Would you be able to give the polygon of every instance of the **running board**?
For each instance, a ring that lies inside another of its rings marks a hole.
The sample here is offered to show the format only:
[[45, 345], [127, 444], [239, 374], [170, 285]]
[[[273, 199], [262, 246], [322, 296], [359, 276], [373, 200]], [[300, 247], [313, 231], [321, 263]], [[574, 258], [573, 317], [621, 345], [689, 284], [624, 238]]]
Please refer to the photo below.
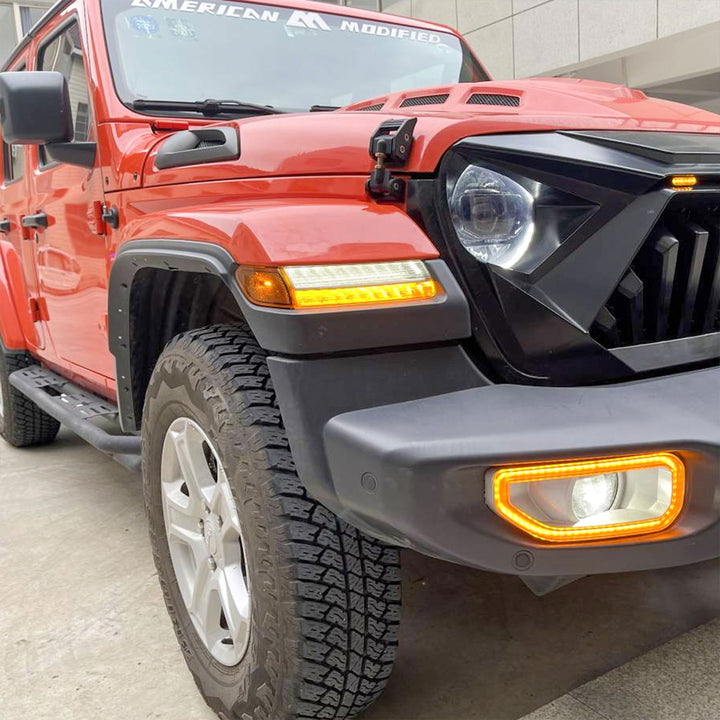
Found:
[[37, 364], [14, 372], [9, 375], [10, 384], [48, 414], [66, 426], [95, 448], [109, 455], [129, 469], [137, 472], [140, 468], [141, 438], [133, 435], [113, 434], [92, 421], [102, 418], [115, 424], [119, 431], [118, 408], [108, 401], [75, 385], [59, 375]]

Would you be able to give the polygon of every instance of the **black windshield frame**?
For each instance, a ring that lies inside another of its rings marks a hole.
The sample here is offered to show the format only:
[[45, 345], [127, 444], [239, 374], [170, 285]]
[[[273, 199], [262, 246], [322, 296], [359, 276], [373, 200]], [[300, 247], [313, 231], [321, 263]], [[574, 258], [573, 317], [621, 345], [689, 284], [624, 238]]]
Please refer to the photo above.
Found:
[[[399, 23], [396, 16], [385, 18], [370, 19], [333, 11], [333, 6], [328, 4], [328, 9], [318, 14], [324, 17], [331, 16], [342, 21], [386, 27], [415, 35], [435, 35], [442, 38], [442, 43], [456, 43], [461, 59], [458, 69], [457, 83], [476, 83], [486, 81], [490, 79], [482, 65], [477, 60], [465, 41], [459, 36], [450, 32], [426, 29], [415, 25]], [[134, 94], [124, 81], [121, 70], [123, 62], [119, 48], [117, 34], [112, 24], [116, 11], [111, 5], [118, 0], [101, 0], [102, 20], [110, 71], [117, 97], [127, 108], [138, 114], [159, 117], [165, 116], [198, 117], [198, 113], [190, 111], [151, 110], [147, 109], [139, 110], [133, 107], [133, 103], [141, 98]], [[290, 5], [266, 6], [260, 0], [240, 3], [230, 0], [218, 0], [218, 5], [222, 4], [228, 6], [235, 5], [241, 8], [254, 8], [270, 7], [279, 11], [294, 12], [295, 8]], [[277, 106], [278, 110], [284, 112], [308, 112], [313, 105], [324, 105], [322, 98], [320, 103], [313, 101], [307, 107]], [[388, 94], [389, 90], [355, 98], [347, 104], [353, 104], [375, 97]], [[239, 102], [258, 103], [253, 98], [241, 97], [222, 97], [223, 100], [234, 100]], [[368, 74], [382, 72], [383, 68], [368, 64]], [[416, 89], [423, 86], [410, 86], [401, 90]], [[226, 117], [237, 117], [239, 113], [228, 113]], [[130, 0], [126, 0], [125, 8], [130, 7]], [[135, 2], [151, 2], [151, 0], [135, 0]], [[216, 117], [222, 119], [223, 114], [219, 113]], [[204, 99], [199, 97], [192, 100], [197, 101]], [[177, 5], [181, 6], [182, 0], [178, 0]]]

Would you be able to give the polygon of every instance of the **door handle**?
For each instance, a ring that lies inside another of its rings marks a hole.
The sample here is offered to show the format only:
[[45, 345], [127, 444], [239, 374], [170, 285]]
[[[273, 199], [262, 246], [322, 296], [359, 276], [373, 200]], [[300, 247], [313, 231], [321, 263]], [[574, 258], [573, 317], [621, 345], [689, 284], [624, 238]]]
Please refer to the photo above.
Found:
[[11, 223], [9, 219], [5, 218], [6, 219], [0, 220], [0, 233], [6, 234], [10, 232], [11, 228]]
[[37, 214], [24, 216], [21, 219], [22, 226], [26, 228], [48, 228], [48, 215], [42, 212]]

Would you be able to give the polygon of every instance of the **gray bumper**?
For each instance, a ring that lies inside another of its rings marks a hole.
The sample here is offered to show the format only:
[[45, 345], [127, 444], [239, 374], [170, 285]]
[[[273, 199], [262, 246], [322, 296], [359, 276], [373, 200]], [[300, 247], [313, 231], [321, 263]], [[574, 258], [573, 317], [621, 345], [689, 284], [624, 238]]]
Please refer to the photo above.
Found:
[[[325, 424], [324, 441], [332, 484], [344, 517], [375, 535], [450, 561], [499, 572], [533, 575], [575, 575], [654, 568], [692, 563], [720, 555], [720, 367], [609, 387], [553, 388], [494, 385], [336, 415]], [[686, 503], [680, 517], [668, 531], [633, 542], [553, 545], [536, 540], [513, 527], [493, 513], [484, 502], [484, 475], [490, 467], [530, 461], [610, 456], [653, 450], [673, 451], [683, 458], [687, 473]]]

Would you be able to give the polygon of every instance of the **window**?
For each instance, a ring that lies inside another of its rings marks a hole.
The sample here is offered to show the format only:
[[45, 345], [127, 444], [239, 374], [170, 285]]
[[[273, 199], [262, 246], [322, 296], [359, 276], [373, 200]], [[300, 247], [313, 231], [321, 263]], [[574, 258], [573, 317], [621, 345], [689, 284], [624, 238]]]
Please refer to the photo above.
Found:
[[[92, 117], [90, 109], [88, 88], [78, 25], [74, 23], [62, 31], [40, 50], [38, 69], [44, 71], [54, 71], [62, 73], [68, 84], [70, 99], [73, 125], [75, 132], [74, 140], [78, 142], [87, 141], [90, 137], [92, 125]], [[44, 151], [41, 147], [41, 164], [46, 166], [47, 162]]]
[[24, 147], [20, 145], [8, 145], [3, 142], [3, 159], [5, 183], [8, 183], [23, 177], [24, 173]]
[[343, 106], [396, 91], [458, 83], [483, 81], [488, 78], [459, 37], [449, 33], [406, 26], [381, 17], [372, 21], [331, 13], [310, 13], [279, 5], [243, 2], [234, 16], [184, 11], [184, 5], [155, 0], [138, 15], [138, 8], [109, 0], [103, 0], [104, 25], [115, 83], [120, 99], [130, 107], [136, 100], [173, 101], [201, 101], [207, 98], [220, 98], [271, 106], [281, 110], [304, 111], [313, 106]]
[[30, 30], [43, 16], [47, 12], [47, 8], [27, 6], [19, 6], [22, 35], [26, 35]]

